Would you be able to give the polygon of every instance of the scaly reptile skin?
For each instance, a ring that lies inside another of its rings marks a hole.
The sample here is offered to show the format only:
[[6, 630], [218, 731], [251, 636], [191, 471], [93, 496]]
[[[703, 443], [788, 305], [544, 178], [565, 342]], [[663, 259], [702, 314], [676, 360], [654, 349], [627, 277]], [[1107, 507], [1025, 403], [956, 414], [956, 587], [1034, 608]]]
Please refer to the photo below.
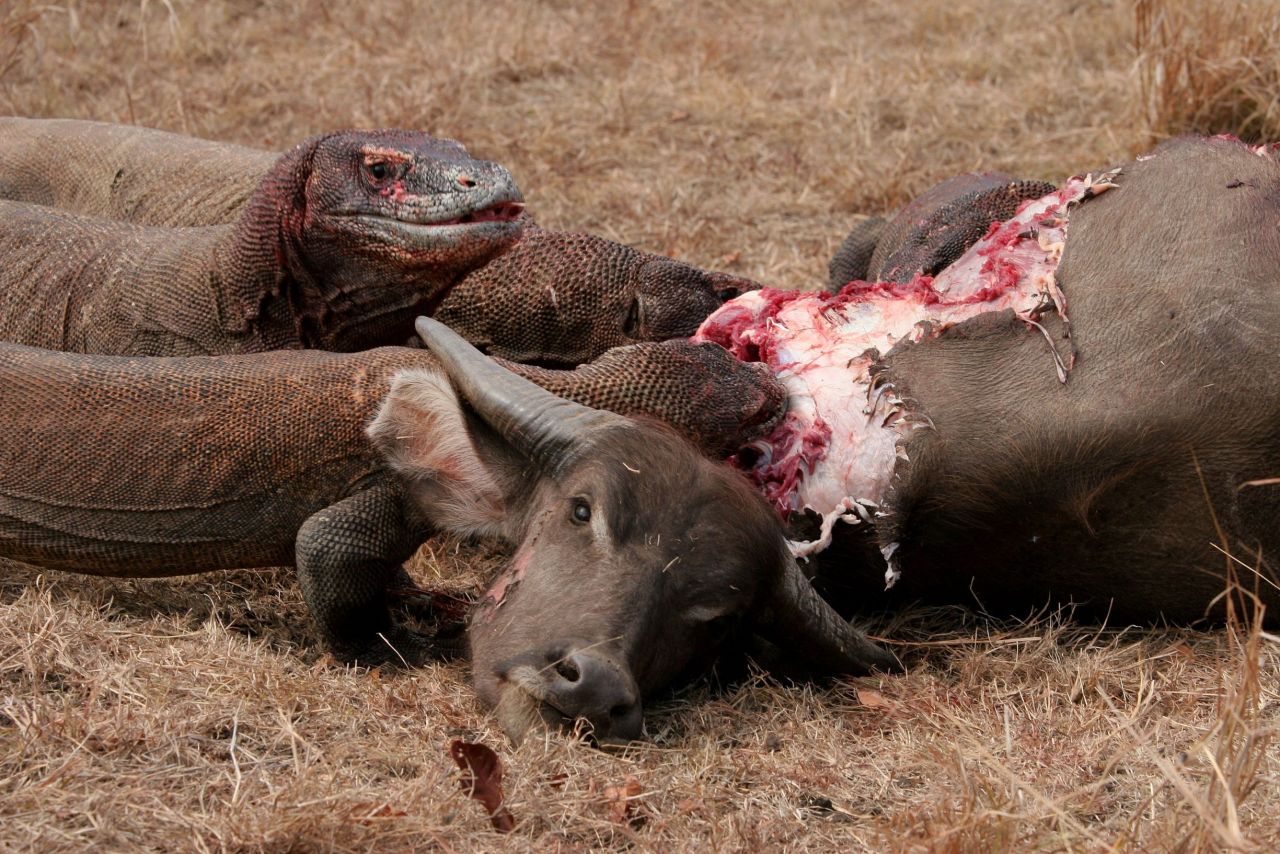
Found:
[[[855, 226], [833, 258], [830, 267], [830, 285], [835, 291], [854, 279], [870, 281], [906, 283], [917, 274], [934, 275], [952, 263], [985, 234], [992, 223], [1010, 219], [1024, 201], [1042, 197], [1055, 189], [1055, 185], [1041, 181], [1022, 181], [997, 173], [960, 175], [944, 181], [912, 200], [886, 224], [869, 218]], [[873, 244], [874, 250], [867, 259], [867, 252]]]
[[409, 340], [415, 316], [431, 313], [460, 277], [511, 244], [519, 234], [520, 195], [509, 174], [498, 165], [470, 158], [456, 143], [406, 131], [344, 131], [307, 140], [279, 159], [257, 186], [236, 223], [187, 229], [153, 228], [77, 215], [35, 204], [0, 202], [0, 339], [55, 349], [106, 354], [161, 355], [230, 354], [304, 348], [350, 351]]
[[52, 206], [79, 213], [148, 225], [174, 227], [231, 224], [241, 213], [261, 181], [280, 158], [280, 154], [222, 142], [213, 142], [157, 130], [141, 130], [132, 126], [79, 120], [0, 117], [0, 198]]
[[[397, 371], [436, 367], [436, 360], [424, 350], [384, 348], [349, 355], [310, 351], [188, 358], [103, 357], [58, 353], [0, 343], [0, 395], [7, 420], [0, 436], [0, 555], [45, 567], [110, 576], [163, 576], [251, 566], [296, 565], [305, 598], [330, 648], [344, 657], [376, 662], [389, 655], [379, 631], [407, 658], [432, 652], [422, 639], [391, 624], [384, 601], [387, 584], [433, 528], [406, 498], [406, 487], [384, 467], [363, 431]], [[741, 365], [716, 346], [667, 342], [616, 349], [604, 364], [561, 373], [531, 370], [534, 379], [579, 402], [632, 415], [660, 416], [719, 450], [757, 432], [782, 404], [782, 389], [754, 366]], [[633, 391], [610, 379], [616, 373], [648, 372], [657, 379]]]
[[[567, 366], [590, 361], [610, 348], [631, 343], [689, 337], [705, 317], [727, 299], [760, 286], [744, 278], [709, 271], [590, 235], [539, 230], [526, 215], [524, 236], [498, 258], [459, 280], [434, 315], [490, 354], [525, 363]], [[50, 205], [72, 212], [127, 221], [138, 225], [201, 226], [229, 223], [240, 215], [262, 176], [272, 167], [279, 155], [250, 148], [136, 127], [75, 120], [0, 118], [0, 198]], [[375, 343], [403, 343], [403, 339], [388, 338]]]
[[870, 263], [887, 223], [882, 216], [870, 216], [857, 223], [851, 230], [833, 256], [828, 265], [829, 287], [832, 292], [838, 292], [844, 285], [856, 280], [866, 280], [870, 269]]
[[705, 271], [677, 260], [639, 250], [592, 235], [550, 231], [528, 224], [516, 245], [463, 279], [444, 301], [435, 316], [485, 352], [518, 362], [567, 367], [593, 360], [613, 346], [690, 337], [705, 318], [727, 300], [760, 286], [755, 282], [726, 274]]

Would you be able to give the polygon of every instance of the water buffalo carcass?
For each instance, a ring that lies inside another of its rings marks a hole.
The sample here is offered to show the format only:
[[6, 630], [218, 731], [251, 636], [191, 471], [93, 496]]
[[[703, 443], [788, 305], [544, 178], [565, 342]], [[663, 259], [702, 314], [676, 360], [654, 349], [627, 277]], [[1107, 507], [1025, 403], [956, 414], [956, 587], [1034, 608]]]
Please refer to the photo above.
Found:
[[944, 271], [893, 284], [853, 283], [838, 295], [749, 294], [730, 303], [705, 323], [700, 334], [774, 366], [794, 386], [788, 422], [744, 457], [744, 465], [783, 510], [812, 509], [825, 516], [831, 547], [818, 558], [820, 585], [842, 609], [885, 607], [917, 600], [969, 603], [993, 612], [1024, 613], [1048, 603], [1074, 604], [1076, 613], [1118, 621], [1189, 620], [1222, 615], [1229, 573], [1277, 614], [1280, 541], [1280, 250], [1280, 149], [1218, 138], [1174, 140], [1112, 173], [1081, 176], [997, 228]]

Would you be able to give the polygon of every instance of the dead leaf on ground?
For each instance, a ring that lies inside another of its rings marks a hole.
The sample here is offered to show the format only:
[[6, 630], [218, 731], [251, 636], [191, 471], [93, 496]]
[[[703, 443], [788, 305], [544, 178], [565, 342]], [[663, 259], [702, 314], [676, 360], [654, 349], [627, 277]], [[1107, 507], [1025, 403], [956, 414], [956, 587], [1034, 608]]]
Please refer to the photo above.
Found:
[[454, 740], [449, 747], [450, 754], [463, 773], [460, 778], [460, 785], [464, 793], [484, 806], [496, 831], [510, 833], [515, 827], [515, 819], [509, 810], [503, 806], [502, 779], [502, 765], [497, 753], [484, 744]]
[[563, 789], [570, 778], [566, 772], [560, 772], [543, 777], [543, 782], [555, 789]]
[[868, 708], [893, 709], [893, 704], [881, 694], [875, 691], [867, 689], [857, 689], [857, 697], [860, 704]]
[[607, 805], [609, 818], [613, 823], [622, 824], [639, 825], [644, 821], [647, 808], [638, 800], [644, 789], [635, 777], [629, 775], [620, 786], [605, 786], [603, 793], [603, 802]]
[[367, 802], [353, 804], [349, 811], [350, 819], [366, 826], [374, 826], [377, 819], [382, 819], [406, 817], [408, 813], [402, 810], [396, 809], [387, 803], [376, 804]]

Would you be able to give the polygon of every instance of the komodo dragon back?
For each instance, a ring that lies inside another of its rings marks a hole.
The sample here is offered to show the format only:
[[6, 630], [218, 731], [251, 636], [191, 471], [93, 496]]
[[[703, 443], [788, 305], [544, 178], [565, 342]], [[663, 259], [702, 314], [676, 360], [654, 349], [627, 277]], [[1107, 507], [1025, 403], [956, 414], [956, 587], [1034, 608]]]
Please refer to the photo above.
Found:
[[259, 357], [119, 358], [57, 354], [0, 343], [0, 381], [8, 423], [0, 449], [0, 540], [7, 556], [42, 566], [108, 575], [175, 575], [215, 568], [291, 564], [294, 533], [309, 514], [350, 493], [375, 470], [374, 460], [361, 438], [362, 425], [385, 390], [390, 369], [404, 362], [386, 349], [350, 357], [313, 351], [276, 352]]
[[0, 119], [0, 198], [58, 207], [75, 212], [155, 226], [205, 226], [232, 222], [239, 216], [261, 180], [279, 158], [279, 154], [224, 142], [209, 141], [161, 131], [118, 124], [66, 119], [35, 119], [4, 117]]

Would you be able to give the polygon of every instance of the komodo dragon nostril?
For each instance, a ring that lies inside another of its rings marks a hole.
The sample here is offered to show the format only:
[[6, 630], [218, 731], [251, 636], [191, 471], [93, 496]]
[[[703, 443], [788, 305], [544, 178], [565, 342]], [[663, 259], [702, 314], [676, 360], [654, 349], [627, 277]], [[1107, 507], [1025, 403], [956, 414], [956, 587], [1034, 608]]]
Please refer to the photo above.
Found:
[[466, 188], [471, 188], [476, 186], [476, 181], [465, 173], [459, 173], [455, 179], [455, 182], [460, 186]]

